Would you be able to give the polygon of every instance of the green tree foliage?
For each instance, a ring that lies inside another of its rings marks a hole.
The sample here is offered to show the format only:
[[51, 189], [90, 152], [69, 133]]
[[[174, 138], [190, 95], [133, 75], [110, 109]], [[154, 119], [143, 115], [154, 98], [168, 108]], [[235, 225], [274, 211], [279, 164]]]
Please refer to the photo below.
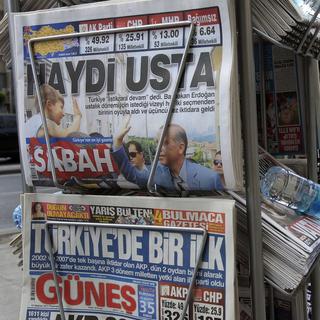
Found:
[[193, 156], [192, 157], [193, 160], [198, 163], [203, 163], [203, 151], [198, 147], [195, 152]]

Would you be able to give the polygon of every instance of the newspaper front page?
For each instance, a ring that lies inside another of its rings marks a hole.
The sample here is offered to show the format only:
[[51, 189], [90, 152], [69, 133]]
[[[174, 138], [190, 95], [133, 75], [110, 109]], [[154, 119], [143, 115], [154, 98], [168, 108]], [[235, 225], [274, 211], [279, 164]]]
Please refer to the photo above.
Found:
[[[57, 297], [48, 252], [48, 244], [45, 240], [45, 219], [49, 220], [71, 222], [86, 222], [81, 225], [56, 225], [49, 227], [64, 309], [68, 320], [83, 319], [97, 320], [126, 319], [180, 319], [190, 282], [196, 262], [197, 252], [200, 248], [202, 234], [196, 233], [192, 228], [204, 228], [208, 231], [208, 236], [192, 295], [192, 301], [189, 305], [185, 319], [198, 319], [232, 320], [237, 318], [235, 279], [235, 257], [234, 200], [202, 199], [196, 205], [194, 199], [186, 199], [139, 197], [108, 197], [108, 201], [102, 197], [95, 196], [26, 194], [24, 200], [25, 215], [24, 238], [24, 282], [20, 320], [60, 320]], [[160, 226], [156, 229], [130, 228], [127, 224]], [[174, 226], [179, 230], [167, 231], [161, 226]], [[124, 228], [112, 227], [112, 223], [125, 224]], [[192, 229], [186, 231], [179, 229], [184, 227]], [[99, 223], [108, 223], [100, 227]], [[92, 226], [92, 221], [99, 224]]]
[[[237, 90], [231, 88], [231, 76], [234, 72], [235, 33], [230, 18], [234, 15], [232, 1], [163, 1], [110, 1], [97, 4], [55, 9], [13, 15], [16, 35], [15, 64], [21, 147], [26, 181], [29, 185], [52, 185], [51, 165], [48, 160], [48, 155], [28, 50], [28, 41], [36, 37], [128, 27], [134, 28], [126, 32], [103, 34], [39, 42], [34, 45], [34, 55], [46, 121], [53, 151], [54, 167], [59, 183], [68, 186], [92, 189], [145, 188], [161, 131], [167, 115], [190, 27], [173, 27], [135, 31], [134, 27], [191, 20], [195, 26], [195, 31], [187, 57], [185, 71], [180, 83], [173, 114], [160, 156], [154, 183], [166, 190], [203, 190], [210, 191], [226, 187], [236, 189], [242, 186], [242, 154], [240, 150], [231, 154], [231, 147], [240, 148], [240, 118], [231, 115], [239, 106], [238, 100], [234, 95]], [[177, 185], [171, 176], [179, 176], [184, 182], [183, 187]]]

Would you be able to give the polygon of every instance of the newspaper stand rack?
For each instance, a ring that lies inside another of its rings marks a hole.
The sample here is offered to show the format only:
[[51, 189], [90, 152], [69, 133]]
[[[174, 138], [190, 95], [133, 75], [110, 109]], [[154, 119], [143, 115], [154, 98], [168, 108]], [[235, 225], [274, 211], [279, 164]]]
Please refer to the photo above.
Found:
[[[255, 86], [253, 47], [253, 33], [251, 9], [251, 2], [254, 0], [245, 0], [237, 4], [237, 24], [239, 32], [239, 65], [242, 118], [242, 122], [246, 171], [246, 187], [248, 226], [251, 241], [250, 252], [251, 292], [252, 293], [253, 319], [266, 320], [265, 309], [265, 301], [264, 286], [262, 282], [263, 277], [261, 216], [255, 213], [260, 212], [260, 203], [259, 180], [257, 128], [256, 99], [255, 90], [252, 90]], [[309, 56], [309, 50], [308, 46], [306, 51], [302, 52], [302, 48], [306, 41], [308, 33], [312, 26], [311, 22], [301, 42], [299, 48], [298, 57], [302, 65], [298, 73], [299, 77], [304, 79], [303, 95], [306, 101], [306, 120], [309, 126], [305, 126], [306, 130], [306, 134], [308, 166], [308, 174], [310, 179], [317, 182], [316, 131], [316, 109], [320, 109], [319, 102], [319, 71], [318, 61]], [[319, 303], [320, 295], [320, 276], [319, 259], [314, 264], [310, 280], [312, 287], [312, 319], [320, 319], [320, 307]], [[253, 30], [267, 40], [281, 47], [294, 51], [293, 48], [288, 47], [255, 30]], [[319, 13], [319, 9], [316, 11], [312, 21], [315, 21]], [[307, 319], [307, 308], [305, 308], [305, 315], [304, 319]], [[274, 320], [274, 315], [272, 312], [270, 320]], [[305, 286], [301, 284], [301, 290], [305, 290]], [[273, 302], [271, 302], [271, 311], [273, 308]], [[320, 31], [317, 27], [316, 34]]]
[[185, 301], [184, 301], [182, 313], [180, 315], [179, 320], [183, 320], [185, 316], [193, 293], [193, 289], [195, 286], [196, 277], [199, 269], [205, 246], [207, 239], [207, 230], [203, 228], [170, 227], [165, 226], [143, 225], [122, 224], [94, 223], [69, 222], [55, 221], [48, 221], [48, 219], [45, 223], [45, 240], [48, 246], [49, 252], [49, 257], [52, 270], [53, 274], [53, 278], [55, 285], [61, 320], [66, 320], [65, 315], [61, 294], [57, 278], [57, 273], [53, 251], [53, 245], [50, 237], [49, 228], [51, 226], [71, 225], [74, 226], [89, 226], [102, 228], [106, 227], [122, 229], [128, 228], [132, 230], [133, 229], [156, 230], [162, 230], [170, 232], [183, 232], [196, 233], [202, 235], [202, 236], [197, 256], [195, 261], [195, 265], [189, 286]]
[[[250, 239], [250, 272], [253, 319], [266, 320], [263, 275], [261, 216], [255, 213], [260, 212], [260, 198], [258, 176], [259, 176], [258, 159], [256, 100], [255, 92], [251, 89], [255, 87], [254, 72], [253, 45], [253, 33], [251, 11], [251, 0], [237, 1], [236, 15], [239, 44], [239, 64], [242, 122], [244, 145], [244, 154], [246, 169], [247, 212], [248, 218], [248, 231]], [[308, 46], [304, 46], [313, 23], [320, 12], [319, 6], [298, 48], [295, 52], [300, 55], [303, 70], [298, 74], [305, 77], [304, 93], [306, 98], [306, 115], [308, 126], [306, 131], [307, 139], [308, 170], [310, 179], [317, 181], [316, 133], [316, 108], [319, 108], [320, 99], [313, 98], [319, 96], [319, 71], [316, 59], [311, 59], [310, 50], [320, 30], [318, 26]], [[320, 319], [320, 277], [319, 258], [312, 268], [313, 272], [310, 278], [312, 286], [312, 319]], [[19, 0], [6, 0], [6, 7], [9, 14], [9, 28], [12, 29], [11, 12], [19, 12]], [[278, 46], [291, 50], [295, 50], [277, 41], [276, 41], [255, 28], [254, 32]], [[48, 132], [40, 98], [41, 117], [44, 124], [46, 141], [48, 141]], [[148, 187], [149, 191], [153, 193], [158, 192], [152, 184], [154, 172], [150, 176]], [[65, 189], [65, 186], [60, 186], [53, 169], [52, 173], [55, 184], [60, 188]], [[179, 67], [179, 80], [185, 65], [185, 61]], [[13, 47], [14, 37], [10, 31], [10, 43]], [[170, 123], [171, 113], [169, 112], [166, 121], [166, 125]], [[39, 87], [35, 75], [36, 91], [38, 95]], [[49, 142], [48, 144], [49, 160], [52, 155]], [[155, 159], [153, 171], [155, 170], [159, 151]], [[60, 36], [45, 37], [41, 40], [46, 40]], [[170, 112], [174, 104], [174, 96], [170, 106]], [[159, 149], [163, 141], [160, 141], [157, 150]], [[64, 37], [71, 37], [76, 35], [64, 35]], [[35, 42], [41, 39], [39, 38], [31, 41]], [[82, 33], [75, 36], [81, 36], [86, 33]], [[316, 58], [320, 60], [320, 53]], [[13, 58], [12, 65], [16, 64]], [[154, 24], [149, 28], [155, 28]], [[119, 29], [112, 31], [117, 33]], [[177, 78], [176, 88], [179, 82]], [[24, 184], [24, 190], [28, 189]], [[47, 224], [54, 224], [54, 221]], [[192, 29], [192, 24], [188, 22]], [[188, 48], [186, 46], [185, 55]], [[270, 319], [274, 319], [273, 314]], [[273, 306], [271, 302], [271, 311]], [[34, 66], [32, 67], [34, 73]]]
[[[319, 133], [318, 133], [320, 124], [318, 115], [320, 107], [319, 65], [320, 55], [320, 49], [316, 56], [311, 53], [312, 46], [319, 37], [320, 25], [316, 20], [320, 18], [320, 5], [317, 3], [317, 8], [309, 22], [305, 31], [299, 40], [300, 42], [296, 49], [288, 46], [273, 39], [254, 27], [254, 32], [264, 39], [278, 46], [294, 52], [297, 59], [297, 76], [298, 86], [300, 90], [299, 97], [304, 105], [305, 115], [305, 121], [304, 126], [307, 161], [307, 166], [308, 178], [313, 181], [318, 182], [317, 167], [317, 142], [319, 145]], [[303, 280], [295, 291], [295, 293], [302, 291], [305, 293], [308, 284], [311, 283], [312, 297], [312, 320], [320, 319], [320, 307], [319, 303], [320, 295], [320, 257], [318, 256], [309, 271], [305, 276]], [[305, 311], [304, 319], [308, 318], [307, 314], [306, 299], [304, 299]], [[264, 96], [264, 86], [262, 86], [261, 96]], [[310, 35], [313, 28], [312, 37]]]
[[[157, 187], [153, 182], [156, 168], [161, 150], [168, 127], [170, 123], [174, 108], [181, 78], [185, 69], [188, 51], [194, 32], [194, 24], [189, 21], [157, 24], [138, 26], [123, 28], [116, 28], [103, 30], [82, 32], [42, 37], [34, 38], [29, 41], [28, 46], [30, 57], [32, 71], [35, 82], [36, 93], [39, 103], [41, 117], [44, 128], [46, 144], [48, 149], [48, 157], [54, 169], [54, 159], [50, 142], [46, 117], [44, 111], [42, 100], [40, 94], [40, 87], [36, 71], [35, 58], [33, 48], [35, 43], [46, 41], [97, 35], [115, 33], [119, 33], [129, 31], [137, 31], [153, 29], [159, 29], [171, 27], [188, 27], [190, 28], [183, 54], [176, 79], [174, 83], [174, 88], [170, 104], [156, 150], [155, 156], [151, 166], [147, 187], [148, 191], [152, 194], [158, 194]], [[195, 285], [196, 277], [204, 250], [207, 238], [207, 231], [203, 228], [187, 228], [145, 225], [90, 223], [90, 226], [103, 228], [104, 227], [119, 228], [164, 230], [168, 231], [189, 232], [197, 233], [202, 235], [199, 252], [198, 252], [194, 269], [189, 286], [187, 295], [184, 304], [182, 312], [179, 319], [184, 319], [193, 291]], [[75, 225], [79, 226], [83, 225], [88, 226], [88, 223], [74, 222], [46, 221], [45, 227], [46, 243], [48, 244], [50, 261], [57, 295], [61, 320], [65, 320], [65, 313], [57, 279], [57, 272], [53, 252], [53, 246], [50, 237], [49, 226], [70, 225]], [[55, 186], [61, 189], [66, 189], [65, 186], [59, 183], [55, 170], [52, 170], [52, 175]]]
[[255, 32], [263, 38], [272, 43], [280, 47], [282, 47], [291, 51], [295, 51], [295, 53], [305, 56], [309, 56], [315, 58], [316, 60], [320, 60], [320, 48], [319, 53], [315, 56], [310, 52], [314, 43], [318, 37], [320, 30], [320, 23], [316, 26], [311, 38], [309, 37], [316, 21], [318, 19], [320, 12], [320, 5], [317, 9], [311, 19], [306, 29], [303, 33], [299, 40], [301, 40], [295, 49], [289, 46], [274, 39], [255, 27], [253, 28]]

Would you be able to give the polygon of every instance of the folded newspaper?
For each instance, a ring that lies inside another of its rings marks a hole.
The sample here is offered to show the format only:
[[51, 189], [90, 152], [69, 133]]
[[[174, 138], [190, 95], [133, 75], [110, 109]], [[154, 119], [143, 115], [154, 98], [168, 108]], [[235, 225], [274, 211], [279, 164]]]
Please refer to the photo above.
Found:
[[[316, 58], [319, 58], [320, 48], [320, 40], [318, 32], [319, 30], [320, 17], [317, 15], [320, 4], [319, 0], [254, 0], [252, 3], [252, 15], [253, 27], [262, 35], [266, 36], [274, 41], [279, 42], [288, 47], [303, 53], [307, 52]], [[303, 43], [303, 38], [306, 41]]]
[[[61, 320], [57, 294], [49, 254], [52, 242], [58, 284], [61, 290], [62, 304], [66, 319], [110, 320], [115, 319], [203, 319], [236, 320], [238, 311], [235, 284], [236, 279], [235, 264], [235, 226], [234, 214], [235, 204], [233, 200], [204, 198], [200, 203], [190, 199], [139, 197], [123, 197], [109, 196], [107, 203], [105, 197], [95, 196], [33, 194], [24, 194], [24, 278], [20, 320]], [[199, 234], [199, 230], [207, 230], [207, 236], [193, 290], [188, 289], [196, 266], [204, 234]], [[192, 299], [186, 310], [186, 316], [181, 318], [188, 294]], [[54, 223], [46, 228], [46, 222]]]
[[[114, 190], [118, 188], [146, 188], [155, 154], [172, 99], [176, 99], [168, 129], [163, 135], [163, 142], [153, 181], [157, 188], [165, 191], [209, 191], [227, 188], [239, 190], [243, 184], [242, 161], [235, 36], [234, 1], [169, 1], [142, 0], [136, 1], [112, 1], [72, 7], [14, 14], [16, 90], [19, 119], [19, 130], [24, 171], [27, 185], [53, 185], [52, 169], [56, 175], [56, 182], [62, 187], [69, 188]], [[191, 30], [189, 20], [196, 27], [186, 57], [186, 64], [181, 81], [177, 83], [177, 75]], [[30, 53], [27, 45], [31, 38], [60, 35], [60, 39], [35, 41]], [[51, 148], [46, 145], [46, 126]], [[179, 85], [178, 94], [174, 95], [175, 84]], [[62, 37], [75, 32], [75, 37]], [[38, 75], [35, 83], [32, 70]], [[39, 87], [40, 101], [37, 96], [37, 83]], [[121, 32], [116, 32], [116, 28], [126, 28]], [[51, 153], [53, 160], [53, 167], [49, 162]], [[157, 26], [165, 22], [164, 29]]]
[[[298, 214], [294, 211], [290, 209], [271, 202], [266, 203], [265, 199], [261, 206], [263, 245], [263, 258], [265, 279], [273, 286], [283, 293], [292, 295], [296, 293], [298, 288], [305, 282], [320, 252], [320, 219], [312, 216]], [[238, 245], [237, 258], [239, 263], [248, 268], [249, 258], [249, 249], [248, 244], [249, 240], [247, 228], [246, 201], [246, 197], [244, 193], [228, 191], [228, 194], [232, 196], [237, 201], [238, 213]], [[261, 148], [259, 156], [259, 166], [261, 177], [272, 166], [278, 165], [284, 166]]]

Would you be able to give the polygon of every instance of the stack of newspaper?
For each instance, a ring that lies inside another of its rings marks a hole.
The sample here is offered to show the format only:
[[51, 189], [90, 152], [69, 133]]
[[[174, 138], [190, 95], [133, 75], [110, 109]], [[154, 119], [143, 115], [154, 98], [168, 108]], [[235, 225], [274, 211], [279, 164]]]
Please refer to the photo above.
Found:
[[91, 3], [101, 1], [106, 1], [104, 0], [60, 0], [61, 3], [68, 6], [75, 5], [77, 5], [87, 3]]
[[[276, 287], [287, 293], [294, 293], [310, 270], [320, 251], [320, 221], [316, 218], [308, 216], [301, 216], [292, 211], [286, 210], [275, 209], [263, 203], [261, 212], [262, 216], [263, 240], [263, 254], [265, 270], [265, 276], [268, 281]], [[248, 261], [249, 254], [248, 249], [248, 244], [249, 240], [246, 225], [245, 206], [241, 207], [239, 211], [239, 232], [238, 253], [241, 261]], [[238, 200], [243, 202], [244, 198], [238, 194], [232, 193], [235, 197], [239, 196]]]
[[8, 16], [6, 13], [0, 21], [0, 57], [8, 66], [11, 61], [11, 55], [9, 38], [8, 23]]
[[[19, 3], [20, 7], [20, 11], [23, 12], [33, 11], [52, 8], [58, 7], [62, 5], [66, 5], [68, 6], [75, 5], [83, 3], [95, 2], [97, 1], [91, 0], [37, 0], [20, 0]], [[0, 58], [5, 62], [8, 67], [11, 62], [11, 53], [9, 43], [8, 16], [7, 12], [0, 21]]]
[[[11, 54], [9, 36], [9, 30], [8, 13], [5, 14], [0, 21], [0, 58], [5, 62], [8, 67], [11, 65]], [[38, 10], [52, 8], [57, 7], [60, 1], [54, 0], [43, 0], [39, 1], [27, 0], [23, 0], [19, 2], [21, 12]]]
[[[265, 277], [268, 282], [283, 292], [289, 294], [293, 294], [306, 277], [313, 265], [320, 251], [320, 220], [315, 217], [306, 215], [300, 215], [292, 210], [274, 203], [269, 203], [263, 202], [261, 206], [263, 241], [263, 256], [265, 271]], [[246, 202], [246, 198], [244, 193], [228, 191], [228, 192], [237, 202], [238, 212], [238, 258], [240, 263], [244, 266], [248, 265], [249, 254], [248, 243], [249, 241], [247, 229]], [[261, 149], [260, 152], [259, 166], [261, 176], [271, 166], [277, 165], [284, 166], [284, 165], [275, 160], [272, 156]]]
[[[252, 4], [252, 20], [254, 28], [261, 34], [279, 43], [279, 42], [286, 46], [304, 53], [310, 48], [309, 53], [316, 58], [318, 57], [320, 50], [320, 40], [318, 35], [320, 19], [319, 17], [315, 18], [317, 16], [320, 3], [319, 1], [309, 0], [255, 0], [251, 2]], [[306, 41], [300, 47], [300, 45], [306, 34]]]
[[[266, 319], [296, 320], [306, 319], [306, 298], [304, 290], [299, 290], [296, 295], [292, 296], [287, 295], [280, 292], [274, 289], [270, 286], [266, 284], [265, 287], [265, 295], [266, 315]], [[244, 286], [239, 286], [239, 296], [240, 320], [253, 320], [252, 313], [252, 304], [250, 292], [250, 287], [246, 285]]]

